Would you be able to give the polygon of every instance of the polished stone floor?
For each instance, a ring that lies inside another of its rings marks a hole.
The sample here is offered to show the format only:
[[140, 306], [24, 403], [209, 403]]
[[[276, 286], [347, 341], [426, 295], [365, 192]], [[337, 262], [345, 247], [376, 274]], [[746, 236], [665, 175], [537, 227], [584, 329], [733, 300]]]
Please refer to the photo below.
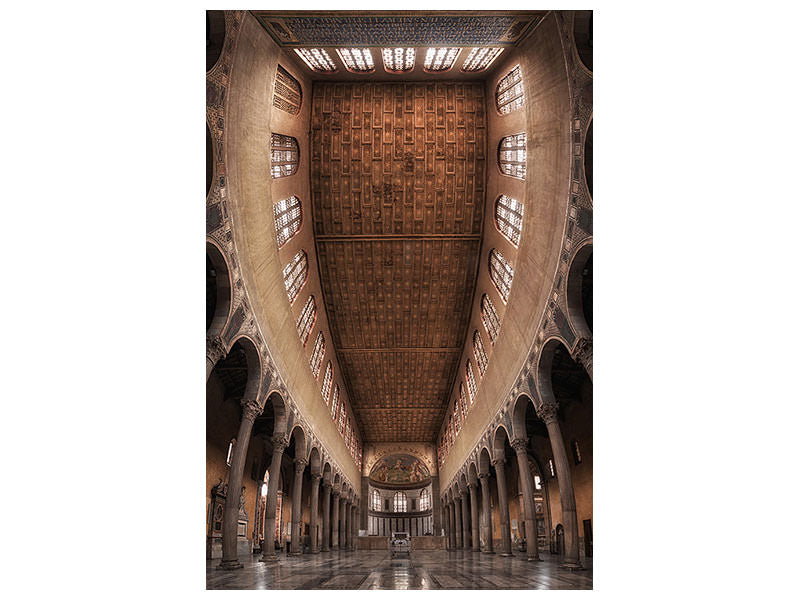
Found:
[[592, 559], [585, 560], [585, 570], [573, 572], [560, 568], [556, 557], [546, 553], [542, 555], [542, 561], [529, 563], [521, 552], [509, 557], [462, 551], [416, 551], [409, 559], [391, 558], [389, 552], [363, 550], [359, 551], [335, 551], [289, 558], [282, 554], [277, 562], [259, 563], [256, 557], [240, 558], [245, 568], [234, 571], [217, 570], [219, 559], [207, 560], [207, 589], [341, 589], [352, 590], [485, 589], [592, 589]]

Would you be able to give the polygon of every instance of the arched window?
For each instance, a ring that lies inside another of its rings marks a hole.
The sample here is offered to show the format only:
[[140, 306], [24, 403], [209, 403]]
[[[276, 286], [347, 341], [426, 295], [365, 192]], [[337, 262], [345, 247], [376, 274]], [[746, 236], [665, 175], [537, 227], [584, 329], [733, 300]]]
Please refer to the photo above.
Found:
[[488, 361], [479, 331], [475, 330], [473, 336], [473, 349], [475, 358], [482, 376], [484, 375]]
[[431, 506], [431, 495], [429, 490], [425, 487], [420, 494], [419, 499], [419, 511], [425, 511], [430, 510]]
[[572, 449], [575, 466], [581, 464], [582, 460], [581, 453], [578, 440], [572, 440]]
[[440, 47], [438, 48], [428, 48], [426, 54], [424, 61], [424, 70], [432, 72], [443, 72], [449, 70], [453, 66], [461, 48], [454, 48]]
[[482, 321], [493, 344], [499, 332], [500, 325], [496, 310], [493, 304], [486, 294], [483, 294], [481, 302], [481, 313]]
[[381, 511], [381, 497], [379, 492], [374, 488], [371, 492], [371, 510], [376, 511]]
[[495, 221], [498, 228], [503, 235], [517, 248], [520, 240], [522, 223], [524, 211], [523, 204], [513, 198], [504, 195], [500, 195], [495, 204]]
[[273, 133], [271, 136], [271, 172], [273, 178], [278, 178], [294, 174], [297, 170], [299, 162], [299, 147], [296, 139], [289, 136]]
[[339, 404], [339, 388], [338, 383], [334, 388], [333, 398], [331, 406], [331, 415], [333, 420], [336, 420], [338, 406]]
[[485, 70], [502, 52], [504, 48], [490, 48], [484, 47], [482, 48], [472, 48], [462, 68], [463, 72], [475, 72]]
[[396, 492], [393, 498], [393, 512], [407, 512], [407, 496], [405, 492], [399, 491], [401, 492]]
[[278, 64], [274, 87], [273, 102], [273, 106], [287, 112], [292, 115], [298, 115], [302, 102], [302, 91], [300, 83], [281, 66]]
[[467, 411], [467, 407], [465, 399], [463, 383], [459, 383], [459, 390], [458, 403], [460, 411], [462, 416], [462, 420], [466, 420]]
[[325, 351], [325, 342], [323, 333], [320, 331], [316, 339], [310, 360], [310, 364], [313, 376], [316, 379], [319, 373], [321, 364]]
[[273, 210], [278, 248], [281, 247], [299, 231], [302, 220], [302, 208], [299, 199], [295, 196], [290, 196], [289, 198], [278, 201], [273, 206]]
[[234, 448], [236, 443], [236, 439], [234, 438], [233, 437], [229, 443], [228, 452], [227, 450], [226, 464], [227, 466], [231, 466], [232, 457]]
[[329, 400], [330, 392], [332, 380], [333, 371], [331, 361], [328, 361], [326, 368], [322, 386], [322, 396], [327, 406]]
[[329, 73], [336, 71], [336, 65], [325, 49], [321, 48], [300, 48], [294, 50], [312, 71]]
[[496, 89], [496, 102], [497, 110], [502, 114], [507, 114], [520, 108], [524, 103], [524, 93], [521, 75], [520, 66], [518, 65], [500, 80]]
[[369, 48], [343, 48], [336, 51], [348, 71], [359, 73], [368, 73], [374, 71], [374, 63]]
[[548, 462], [548, 466], [551, 477], [555, 477], [555, 471], [553, 459], [549, 459]]
[[344, 431], [344, 425], [346, 413], [346, 407], [343, 401], [340, 408], [338, 423], [340, 435], [343, 435]]
[[383, 48], [382, 53], [385, 70], [390, 73], [400, 73], [413, 70], [415, 59], [415, 48], [404, 48]]
[[461, 421], [460, 408], [458, 400], [456, 400], [453, 405], [453, 414], [454, 432], [455, 437], [460, 434], [461, 426]]
[[507, 302], [509, 295], [514, 273], [513, 268], [497, 249], [492, 249], [489, 256], [489, 268], [490, 276], [504, 302]]
[[467, 387], [469, 394], [470, 400], [470, 404], [474, 403], [474, 399], [476, 392], [476, 384], [472, 367], [470, 362], [468, 359], [466, 366], [466, 371]]
[[283, 274], [287, 293], [290, 303], [292, 303], [307, 279], [307, 255], [301, 249], [283, 269]]
[[309, 297], [302, 310], [299, 318], [296, 324], [298, 334], [304, 346], [305, 346], [316, 319], [316, 307], [313, 295]]
[[525, 179], [526, 173], [526, 133], [515, 134], [502, 139], [498, 148], [498, 162], [501, 172], [506, 175], [520, 179]]

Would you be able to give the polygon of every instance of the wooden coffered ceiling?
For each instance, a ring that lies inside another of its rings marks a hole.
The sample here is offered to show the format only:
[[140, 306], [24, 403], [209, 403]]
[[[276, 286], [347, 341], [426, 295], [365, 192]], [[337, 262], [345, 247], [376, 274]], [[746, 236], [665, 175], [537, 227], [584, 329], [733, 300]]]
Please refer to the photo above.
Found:
[[463, 349], [477, 274], [485, 196], [486, 127], [483, 82], [419, 83], [314, 83], [312, 96], [311, 167], [313, 224], [325, 306], [344, 381], [364, 441], [433, 441], [442, 422]]

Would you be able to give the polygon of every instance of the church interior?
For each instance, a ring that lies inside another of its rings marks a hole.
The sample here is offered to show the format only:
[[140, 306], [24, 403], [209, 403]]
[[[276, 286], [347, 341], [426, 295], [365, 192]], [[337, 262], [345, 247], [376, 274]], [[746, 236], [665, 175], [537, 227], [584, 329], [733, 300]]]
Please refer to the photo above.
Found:
[[207, 589], [593, 589], [593, 388], [592, 11], [214, 11], [206, 12], [206, 467], [205, 496], [206, 583]]

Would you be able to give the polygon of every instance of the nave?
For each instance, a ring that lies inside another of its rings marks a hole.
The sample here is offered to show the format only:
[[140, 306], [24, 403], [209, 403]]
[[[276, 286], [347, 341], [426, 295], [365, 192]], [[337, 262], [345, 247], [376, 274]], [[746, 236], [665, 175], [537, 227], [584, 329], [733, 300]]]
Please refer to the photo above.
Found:
[[435, 590], [439, 589], [496, 590], [530, 589], [577, 590], [592, 589], [592, 559], [588, 558], [583, 571], [569, 571], [558, 568], [558, 556], [543, 555], [542, 560], [534, 565], [526, 561], [524, 553], [516, 553], [512, 558], [461, 550], [445, 551], [421, 551], [408, 558], [391, 558], [388, 552], [334, 550], [327, 553], [307, 554], [294, 558], [280, 557], [276, 563], [259, 562], [256, 556], [244, 561], [244, 568], [236, 571], [223, 571], [216, 568], [216, 561], [207, 560], [207, 589], [223, 590], [256, 589], [306, 590], [315, 589], [329, 590], [342, 589], [369, 590]]

